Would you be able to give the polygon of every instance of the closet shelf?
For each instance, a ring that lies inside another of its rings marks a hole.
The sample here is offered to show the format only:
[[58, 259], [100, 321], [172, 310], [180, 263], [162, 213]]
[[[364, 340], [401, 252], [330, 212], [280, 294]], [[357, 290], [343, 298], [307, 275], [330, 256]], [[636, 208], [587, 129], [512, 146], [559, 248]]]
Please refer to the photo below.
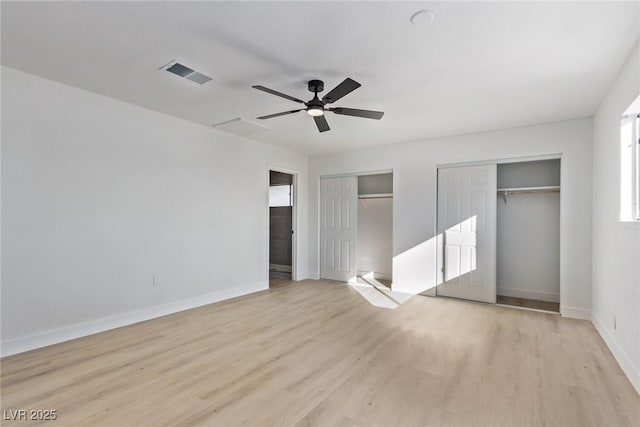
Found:
[[523, 187], [503, 188], [499, 188], [496, 190], [500, 193], [501, 192], [517, 193], [518, 192], [560, 192], [560, 186], [539, 186], [537, 187]]
[[507, 196], [512, 195], [524, 194], [547, 193], [560, 193], [560, 186], [541, 186], [537, 187], [526, 187], [504, 188], [497, 188], [497, 194], [503, 196], [505, 204], [507, 203]]
[[380, 199], [393, 198], [393, 194], [391, 193], [379, 193], [375, 194], [366, 194], [358, 195], [358, 198], [362, 200], [363, 199]]

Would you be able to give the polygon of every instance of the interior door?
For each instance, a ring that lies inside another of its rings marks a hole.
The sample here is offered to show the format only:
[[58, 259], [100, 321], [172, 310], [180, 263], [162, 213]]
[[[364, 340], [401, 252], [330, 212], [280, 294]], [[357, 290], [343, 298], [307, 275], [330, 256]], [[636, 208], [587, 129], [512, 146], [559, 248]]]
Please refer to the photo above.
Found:
[[345, 281], [355, 281], [357, 277], [355, 261], [356, 217], [357, 195], [357, 176], [338, 178], [324, 178], [320, 180], [320, 223], [321, 277], [334, 280]]
[[438, 251], [438, 266], [440, 270], [437, 291], [439, 295], [492, 303], [496, 302], [496, 210], [497, 169], [496, 164], [477, 166], [438, 169], [438, 205], [437, 228], [442, 246]]

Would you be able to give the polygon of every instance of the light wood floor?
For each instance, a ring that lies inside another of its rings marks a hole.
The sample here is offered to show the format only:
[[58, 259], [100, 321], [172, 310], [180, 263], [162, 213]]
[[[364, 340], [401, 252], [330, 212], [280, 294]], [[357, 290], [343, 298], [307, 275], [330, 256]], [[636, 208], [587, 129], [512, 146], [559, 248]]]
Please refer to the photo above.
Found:
[[[57, 409], [58, 419], [42, 425], [89, 426], [231, 426], [235, 425], [402, 426], [436, 425], [547, 426], [638, 426], [640, 422], [640, 400], [590, 322], [566, 319], [560, 316], [448, 299], [417, 296], [395, 310], [373, 308], [350, 287], [333, 282], [307, 281], [277, 284], [270, 290], [2, 359], [1, 364], [2, 409]], [[4, 421], [3, 425], [27, 426], [31, 423]]]

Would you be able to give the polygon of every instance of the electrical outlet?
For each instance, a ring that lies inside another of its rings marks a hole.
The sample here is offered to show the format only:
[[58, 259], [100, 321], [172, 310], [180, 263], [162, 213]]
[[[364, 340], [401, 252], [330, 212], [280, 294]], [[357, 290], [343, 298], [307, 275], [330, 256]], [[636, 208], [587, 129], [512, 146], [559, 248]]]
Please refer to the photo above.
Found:
[[617, 328], [617, 319], [615, 315], [613, 318], [613, 327], [615, 331]]

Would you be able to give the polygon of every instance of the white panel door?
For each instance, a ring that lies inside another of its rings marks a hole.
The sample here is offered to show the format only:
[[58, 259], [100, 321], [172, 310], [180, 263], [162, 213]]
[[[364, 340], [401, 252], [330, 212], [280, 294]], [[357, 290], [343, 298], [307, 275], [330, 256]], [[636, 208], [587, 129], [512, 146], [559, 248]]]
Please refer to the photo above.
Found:
[[496, 165], [476, 166], [438, 169], [438, 215], [437, 220], [438, 240], [444, 247], [438, 251], [438, 266], [440, 270], [437, 291], [438, 295], [495, 303], [496, 299], [496, 212], [497, 169]]
[[355, 264], [356, 217], [357, 191], [357, 176], [340, 178], [324, 178], [320, 180], [320, 223], [321, 277], [334, 280], [345, 281], [355, 281], [357, 274]]

